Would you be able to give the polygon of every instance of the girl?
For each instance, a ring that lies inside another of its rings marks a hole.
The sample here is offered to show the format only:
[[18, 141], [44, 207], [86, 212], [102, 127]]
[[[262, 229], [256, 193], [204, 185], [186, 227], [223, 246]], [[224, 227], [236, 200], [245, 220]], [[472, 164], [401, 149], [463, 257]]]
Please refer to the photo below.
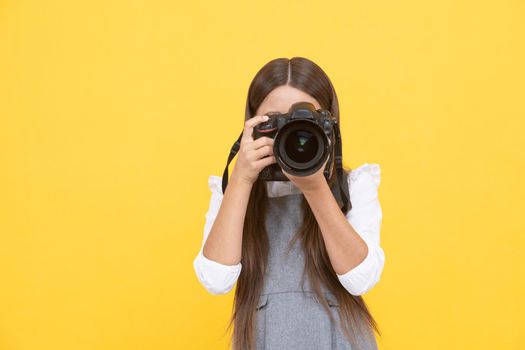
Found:
[[370, 290], [379, 281], [386, 258], [380, 244], [380, 229], [382, 213], [378, 198], [380, 175], [380, 165], [366, 163], [355, 169], [344, 168], [344, 174], [349, 188], [350, 200], [349, 209], [345, 214], [332, 194], [331, 186], [338, 182], [333, 168], [327, 181], [322, 173], [325, 166], [311, 176], [299, 177], [284, 173], [290, 181], [263, 181], [257, 178], [263, 168], [276, 162], [272, 149], [273, 138], [263, 137], [253, 140], [253, 127], [266, 120], [269, 112], [287, 113], [292, 104], [299, 101], [311, 102], [315, 107], [327, 109], [339, 121], [338, 99], [329, 78], [319, 66], [306, 58], [295, 57], [291, 59], [279, 58], [268, 62], [255, 76], [249, 88], [245, 116], [245, 124], [237, 160], [224, 193], [222, 193], [222, 177], [211, 175], [208, 182], [212, 195], [206, 218], [202, 246], [193, 263], [197, 278], [211, 294], [226, 294], [237, 282], [233, 310], [228, 329], [234, 324], [232, 343], [234, 350], [260, 349], [378, 349], [373, 331], [380, 332], [361, 295]]

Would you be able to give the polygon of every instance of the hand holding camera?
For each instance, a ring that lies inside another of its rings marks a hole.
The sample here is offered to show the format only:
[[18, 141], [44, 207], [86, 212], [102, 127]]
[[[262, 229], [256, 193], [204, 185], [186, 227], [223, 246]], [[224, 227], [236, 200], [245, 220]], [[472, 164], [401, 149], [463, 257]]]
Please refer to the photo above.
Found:
[[324, 164], [314, 173], [310, 175], [306, 176], [295, 176], [288, 174], [285, 170], [281, 170], [284, 174], [294, 185], [300, 189], [303, 194], [316, 192], [320, 188], [328, 182], [325, 175], [325, 169], [329, 159], [327, 159]]
[[240, 147], [236, 164], [232, 173], [232, 177], [236, 176], [241, 180], [245, 181], [251, 185], [256, 181], [262, 169], [276, 162], [276, 160], [273, 154], [273, 147], [274, 139], [267, 137], [261, 137], [256, 140], [255, 141], [252, 135], [254, 126], [268, 120], [268, 116], [262, 115], [260, 116], [255, 116], [246, 121], [244, 126], [243, 135], [240, 141]]

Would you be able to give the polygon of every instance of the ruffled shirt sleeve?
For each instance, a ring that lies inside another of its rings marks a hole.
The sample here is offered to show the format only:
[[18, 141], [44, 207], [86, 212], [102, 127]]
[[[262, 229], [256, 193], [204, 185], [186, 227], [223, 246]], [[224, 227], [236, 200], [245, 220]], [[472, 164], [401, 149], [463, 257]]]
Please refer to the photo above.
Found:
[[240, 262], [235, 265], [225, 265], [210, 259], [203, 255], [203, 248], [216, 217], [223, 198], [222, 187], [222, 177], [213, 175], [209, 175], [208, 186], [211, 191], [211, 196], [208, 209], [205, 215], [205, 221], [202, 244], [199, 252], [193, 262], [194, 269], [201, 284], [212, 294], [226, 294], [232, 289], [240, 274], [242, 266]]
[[352, 205], [352, 209], [347, 213], [346, 218], [355, 230], [367, 244], [368, 248], [368, 254], [362, 262], [346, 273], [341, 275], [337, 274], [339, 280], [344, 287], [353, 295], [362, 295], [371, 289], [379, 280], [384, 267], [385, 257], [384, 251], [380, 245], [380, 230], [382, 218], [382, 211], [378, 197], [378, 189], [380, 182], [380, 166], [377, 164], [370, 164], [366, 163], [352, 170], [348, 178], [349, 184], [349, 192]]

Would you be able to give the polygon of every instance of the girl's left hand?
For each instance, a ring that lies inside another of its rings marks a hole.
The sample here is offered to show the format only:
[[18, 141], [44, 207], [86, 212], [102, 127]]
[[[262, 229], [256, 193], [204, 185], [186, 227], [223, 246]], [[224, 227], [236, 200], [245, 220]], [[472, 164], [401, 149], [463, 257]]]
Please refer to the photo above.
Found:
[[297, 187], [304, 193], [307, 191], [313, 191], [318, 188], [320, 188], [323, 184], [327, 182], [324, 176], [323, 172], [325, 168], [329, 158], [327, 158], [322, 167], [318, 171], [311, 175], [302, 177], [296, 176], [286, 173], [283, 168], [282, 171], [287, 178]]

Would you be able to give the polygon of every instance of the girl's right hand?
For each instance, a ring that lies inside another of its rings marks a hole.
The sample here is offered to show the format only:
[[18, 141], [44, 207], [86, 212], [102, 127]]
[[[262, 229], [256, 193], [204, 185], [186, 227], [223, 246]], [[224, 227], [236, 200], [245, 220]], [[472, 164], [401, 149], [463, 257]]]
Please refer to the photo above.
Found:
[[274, 139], [265, 136], [257, 138], [255, 141], [253, 138], [253, 129], [256, 125], [269, 119], [266, 115], [262, 115], [258, 116], [255, 116], [246, 121], [245, 124], [242, 139], [241, 137], [240, 148], [238, 154], [238, 158], [233, 171], [232, 172], [232, 177], [236, 177], [240, 180], [244, 181], [251, 185], [256, 181], [261, 170], [265, 167], [276, 162], [273, 152]]

